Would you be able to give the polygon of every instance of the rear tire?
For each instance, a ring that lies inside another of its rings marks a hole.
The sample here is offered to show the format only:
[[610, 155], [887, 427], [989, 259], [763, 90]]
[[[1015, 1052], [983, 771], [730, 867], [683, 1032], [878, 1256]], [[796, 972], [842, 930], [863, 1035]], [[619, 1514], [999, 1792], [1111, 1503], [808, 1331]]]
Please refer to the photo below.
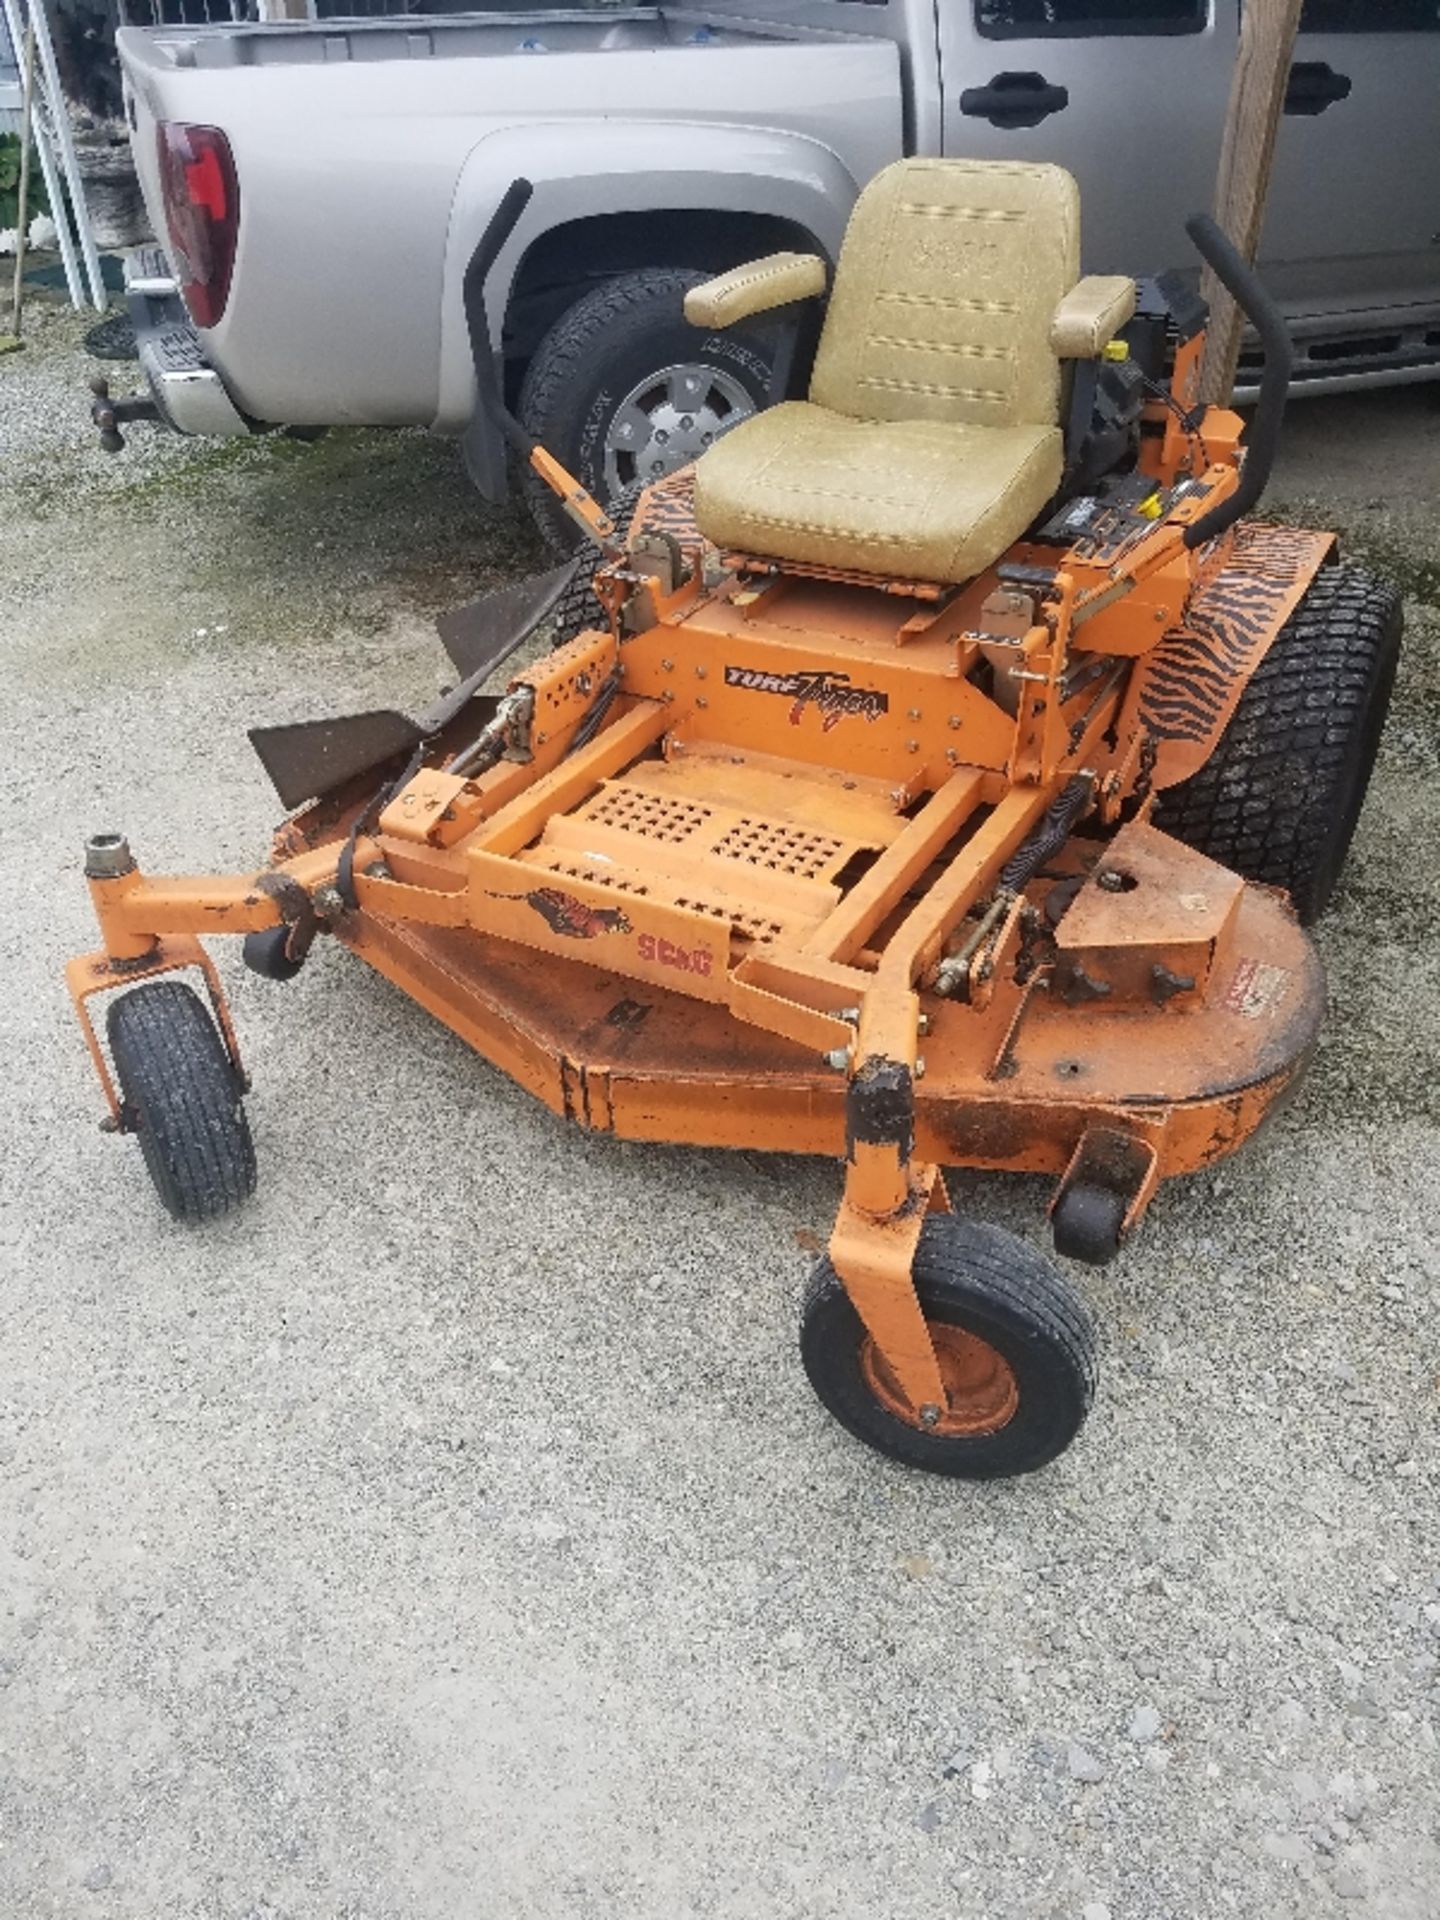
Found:
[[839, 1423], [864, 1443], [905, 1464], [952, 1477], [985, 1480], [1033, 1471], [1051, 1462], [1073, 1441], [1088, 1413], [1095, 1389], [1095, 1335], [1088, 1311], [1067, 1280], [1028, 1244], [992, 1227], [937, 1213], [923, 1222], [913, 1270], [915, 1288], [945, 1371], [958, 1385], [936, 1425], [924, 1427], [887, 1382], [886, 1370], [828, 1257], [817, 1264], [803, 1302], [800, 1346], [803, 1364], [818, 1397]]
[[[763, 335], [743, 326], [710, 332], [690, 326], [683, 316], [684, 293], [708, 277], [698, 270], [657, 267], [624, 273], [583, 295], [549, 330], [532, 357], [519, 396], [518, 413], [526, 428], [601, 502], [607, 505], [636, 484], [649, 484], [698, 457], [706, 445], [767, 403], [772, 355]], [[521, 482], [526, 503], [544, 539], [559, 553], [572, 550], [579, 536], [548, 487], [527, 469]], [[669, 390], [682, 373], [694, 371], [682, 408], [680, 388]]]
[[140, 986], [111, 1003], [107, 1015], [107, 1035], [121, 1095], [124, 1126], [138, 1136], [147, 1169], [162, 1203], [176, 1220], [198, 1220], [226, 1212], [253, 1194], [256, 1182], [255, 1156], [236, 1071], [217, 1026], [197, 994], [181, 981], [162, 980]]
[[1155, 825], [1252, 881], [1286, 888], [1302, 923], [1310, 923], [1324, 910], [1338, 881], [1363, 804], [1390, 699], [1401, 644], [1401, 598], [1391, 584], [1352, 567], [1334, 567], [1318, 574], [1249, 680], [1210, 760], [1194, 776], [1159, 795], [1153, 814]]

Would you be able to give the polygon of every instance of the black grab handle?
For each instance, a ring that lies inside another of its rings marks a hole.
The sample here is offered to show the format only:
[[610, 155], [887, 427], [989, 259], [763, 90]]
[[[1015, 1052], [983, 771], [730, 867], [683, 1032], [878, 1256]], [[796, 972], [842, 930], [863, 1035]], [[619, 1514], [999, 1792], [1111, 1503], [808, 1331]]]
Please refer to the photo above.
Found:
[[1070, 101], [1066, 86], [1049, 83], [1039, 72], [1002, 72], [994, 76], [988, 85], [966, 89], [959, 95], [959, 108], [962, 115], [987, 119], [993, 126], [1006, 130], [1026, 129], [1039, 125], [1047, 116], [1065, 109]]
[[497, 210], [484, 231], [463, 277], [463, 302], [475, 370], [478, 403], [506, 439], [525, 458], [533, 451], [535, 442], [505, 405], [497, 372], [484, 296], [486, 279], [532, 197], [534, 189], [528, 178], [516, 178], [503, 194]]
[[1348, 98], [1353, 90], [1350, 76], [1336, 73], [1326, 62], [1296, 62], [1290, 69], [1283, 105], [1284, 114], [1295, 116], [1314, 116], [1326, 110], [1330, 105]]
[[1293, 350], [1283, 316], [1258, 277], [1211, 216], [1198, 213], [1185, 222], [1185, 229], [1197, 250], [1256, 329], [1264, 349], [1264, 364], [1257, 407], [1244, 441], [1246, 455], [1236, 491], [1185, 529], [1184, 546], [1192, 550], [1229, 528], [1258, 502], [1268, 481], [1277, 451], [1293, 362]]

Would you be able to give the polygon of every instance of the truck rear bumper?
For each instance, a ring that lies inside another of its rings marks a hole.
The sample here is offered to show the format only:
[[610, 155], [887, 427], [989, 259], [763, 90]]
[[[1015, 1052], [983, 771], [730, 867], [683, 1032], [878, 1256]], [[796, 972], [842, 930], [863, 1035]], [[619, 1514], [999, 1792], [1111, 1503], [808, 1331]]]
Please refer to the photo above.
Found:
[[140, 367], [163, 419], [177, 431], [188, 434], [233, 436], [253, 431], [249, 423], [233, 403], [217, 371], [206, 361], [203, 344], [187, 313], [163, 249], [151, 244], [127, 254], [124, 265], [125, 297], [134, 328]]

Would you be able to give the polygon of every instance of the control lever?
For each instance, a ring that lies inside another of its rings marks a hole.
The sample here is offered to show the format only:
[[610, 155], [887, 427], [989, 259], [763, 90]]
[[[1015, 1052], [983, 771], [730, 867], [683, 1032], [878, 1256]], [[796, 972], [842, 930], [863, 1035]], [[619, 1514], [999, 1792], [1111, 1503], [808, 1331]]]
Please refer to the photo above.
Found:
[[158, 422], [161, 418], [157, 404], [150, 397], [138, 394], [118, 399], [111, 398], [107, 378], [96, 374], [88, 384], [94, 399], [90, 416], [98, 429], [102, 449], [110, 453], [122, 451], [126, 443], [119, 429], [120, 424], [141, 420]]

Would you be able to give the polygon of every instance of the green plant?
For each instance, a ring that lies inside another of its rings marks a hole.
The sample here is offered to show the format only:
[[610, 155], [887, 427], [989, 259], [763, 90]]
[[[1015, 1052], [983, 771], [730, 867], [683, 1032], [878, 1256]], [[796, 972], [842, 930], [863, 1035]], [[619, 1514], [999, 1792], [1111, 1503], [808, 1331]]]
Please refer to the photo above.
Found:
[[[0, 134], [0, 230], [11, 228], [16, 224], [18, 212], [18, 191], [21, 163], [21, 142], [18, 134]], [[49, 204], [45, 194], [37, 156], [32, 144], [28, 207], [28, 217], [32, 219], [37, 212], [49, 212]]]

